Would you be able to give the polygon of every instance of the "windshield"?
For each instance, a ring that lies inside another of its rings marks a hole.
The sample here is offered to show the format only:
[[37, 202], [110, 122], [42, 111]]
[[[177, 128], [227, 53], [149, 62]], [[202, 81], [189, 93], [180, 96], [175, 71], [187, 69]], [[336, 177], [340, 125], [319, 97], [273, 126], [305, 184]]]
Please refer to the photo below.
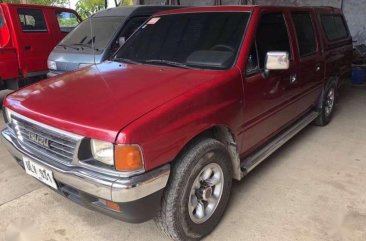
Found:
[[124, 44], [115, 57], [116, 61], [134, 62], [159, 65], [168, 65], [178, 67], [192, 67], [208, 69], [226, 69], [232, 66], [235, 60], [249, 17], [249, 13], [243, 12], [207, 12], [205, 13], [195, 13], [175, 14], [152, 18]]
[[[65, 46], [76, 47], [80, 46], [80, 48], [88, 50], [92, 49], [92, 41], [94, 41], [94, 49], [97, 51], [101, 51], [105, 49], [124, 21], [126, 17], [104, 17], [102, 18], [90, 18], [84, 21], [69, 34], [68, 34], [60, 44], [61, 46]], [[92, 29], [90, 28], [92, 24]]]

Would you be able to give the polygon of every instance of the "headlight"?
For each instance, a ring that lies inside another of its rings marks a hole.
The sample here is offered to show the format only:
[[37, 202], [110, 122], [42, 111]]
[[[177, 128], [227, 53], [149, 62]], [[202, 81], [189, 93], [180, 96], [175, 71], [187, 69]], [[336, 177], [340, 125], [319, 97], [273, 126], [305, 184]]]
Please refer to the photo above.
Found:
[[91, 139], [91, 147], [93, 158], [98, 161], [108, 165], [112, 167], [114, 166], [116, 171], [127, 172], [133, 172], [137, 171], [144, 170], [144, 163], [142, 151], [139, 145], [115, 145], [115, 146], [111, 143], [103, 141]]
[[4, 110], [4, 115], [5, 121], [6, 123], [10, 123], [11, 121], [11, 117], [12, 119], [11, 114], [12, 111], [5, 107]]
[[91, 140], [91, 148], [93, 157], [98, 161], [99, 161], [108, 165], [113, 166], [114, 164], [114, 148], [113, 144], [108, 142], [97, 140]]
[[57, 66], [55, 61], [48, 60], [47, 63], [48, 69], [51, 70], [57, 70]]
[[83, 64], [79, 64], [79, 69], [82, 68], [87, 67], [93, 65], [89, 63], [90, 64], [81, 63]]

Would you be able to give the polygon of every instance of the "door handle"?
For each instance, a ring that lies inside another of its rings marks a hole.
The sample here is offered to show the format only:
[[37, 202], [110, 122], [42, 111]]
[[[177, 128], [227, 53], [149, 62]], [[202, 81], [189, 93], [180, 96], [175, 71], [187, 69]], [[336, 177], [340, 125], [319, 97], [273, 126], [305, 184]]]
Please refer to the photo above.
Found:
[[25, 51], [31, 50], [31, 46], [26, 46], [24, 47]]
[[321, 67], [322, 66], [318, 65], [316, 67], [316, 72], [320, 71]]

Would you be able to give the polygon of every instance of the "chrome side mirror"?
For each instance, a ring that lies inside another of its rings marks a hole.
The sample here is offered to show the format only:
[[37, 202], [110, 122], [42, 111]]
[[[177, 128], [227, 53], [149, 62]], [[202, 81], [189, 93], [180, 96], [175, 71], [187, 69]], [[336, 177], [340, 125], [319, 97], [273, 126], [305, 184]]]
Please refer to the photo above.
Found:
[[287, 52], [268, 52], [266, 56], [266, 58], [265, 67], [266, 71], [271, 70], [285, 70], [289, 69], [290, 64], [289, 53]]

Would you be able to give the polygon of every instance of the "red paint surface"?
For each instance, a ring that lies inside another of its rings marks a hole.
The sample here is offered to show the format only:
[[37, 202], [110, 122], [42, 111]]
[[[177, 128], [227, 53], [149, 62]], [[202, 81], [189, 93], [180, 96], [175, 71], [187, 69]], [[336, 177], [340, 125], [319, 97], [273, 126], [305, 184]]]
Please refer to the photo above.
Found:
[[[309, 110], [316, 104], [326, 80], [332, 75], [346, 77], [351, 66], [352, 46], [351, 38], [338, 45], [343, 47], [332, 46], [324, 40], [317, 15], [317, 11], [331, 12], [340, 10], [323, 8], [315, 10], [311, 8], [247, 7], [224, 7], [212, 8], [213, 7], [173, 10], [168, 13], [211, 11], [252, 11], [251, 19], [235, 67], [223, 71], [182, 69], [169, 67], [142, 65], [131, 65], [108, 62], [47, 80], [18, 91], [6, 98], [5, 105], [13, 110], [33, 119], [64, 130], [89, 137], [119, 143], [140, 144], [143, 150], [147, 170], [151, 169], [173, 160], [187, 143], [202, 132], [214, 126], [225, 126], [233, 133], [241, 156], [248, 154]], [[255, 37], [255, 32], [262, 12], [284, 11], [291, 41], [293, 56], [289, 69], [285, 71], [272, 71], [269, 78], [264, 78], [261, 73], [249, 77], [245, 77], [246, 60]], [[318, 52], [312, 56], [300, 60], [295, 32], [290, 15], [291, 10], [313, 12], [314, 25], [318, 32], [317, 40]], [[294, 73], [298, 77], [295, 83], [290, 83], [290, 78]], [[321, 73], [314, 73], [314, 67], [321, 65]]]

